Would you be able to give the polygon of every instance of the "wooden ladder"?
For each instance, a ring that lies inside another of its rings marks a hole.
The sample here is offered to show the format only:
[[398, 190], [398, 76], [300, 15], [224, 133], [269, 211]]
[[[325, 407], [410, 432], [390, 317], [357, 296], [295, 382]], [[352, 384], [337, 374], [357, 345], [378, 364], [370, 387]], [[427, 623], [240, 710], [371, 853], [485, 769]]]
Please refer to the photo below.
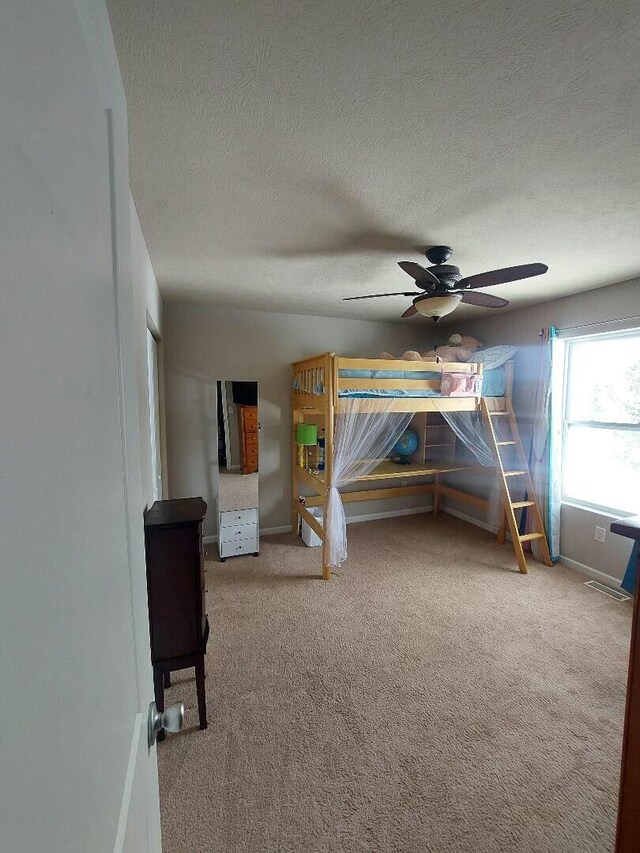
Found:
[[[486, 399], [482, 398], [481, 403], [482, 411], [487, 433], [489, 437], [500, 479], [503, 505], [502, 521], [498, 533], [498, 541], [503, 545], [506, 540], [506, 525], [509, 527], [520, 572], [526, 575], [528, 568], [522, 543], [534, 540], [540, 540], [544, 565], [552, 567], [552, 563], [542, 517], [535, 495], [533, 484], [510, 399], [505, 400], [506, 409], [502, 411], [493, 411], [488, 408]], [[531, 512], [533, 532], [521, 535], [515, 510], [526, 508]], [[511, 479], [524, 484], [527, 500], [513, 501], [510, 489]], [[518, 460], [517, 468], [506, 468], [502, 456], [502, 448], [513, 449]], [[510, 434], [502, 438], [498, 438], [494, 424], [494, 418], [500, 418], [508, 425]]]

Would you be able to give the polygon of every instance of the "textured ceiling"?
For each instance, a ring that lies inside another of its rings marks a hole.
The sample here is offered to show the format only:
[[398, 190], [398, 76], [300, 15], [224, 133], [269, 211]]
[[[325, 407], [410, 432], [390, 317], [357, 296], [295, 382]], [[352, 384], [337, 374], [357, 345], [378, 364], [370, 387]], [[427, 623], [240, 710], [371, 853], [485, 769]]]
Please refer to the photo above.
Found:
[[[108, 0], [129, 107], [132, 188], [160, 287], [166, 298], [207, 298], [220, 305], [347, 317], [395, 319], [410, 302], [399, 297], [351, 303], [340, 302], [342, 296], [411, 289], [411, 280], [395, 265], [398, 259], [422, 260], [416, 250], [421, 244], [448, 243], [464, 275], [532, 260], [546, 262], [551, 270], [543, 277], [490, 289], [520, 306], [634, 277], [640, 273], [640, 14], [636, 0], [515, 0], [450, 0], [426, 3], [414, 0]], [[455, 317], [471, 317], [487, 309], [459, 308]]]

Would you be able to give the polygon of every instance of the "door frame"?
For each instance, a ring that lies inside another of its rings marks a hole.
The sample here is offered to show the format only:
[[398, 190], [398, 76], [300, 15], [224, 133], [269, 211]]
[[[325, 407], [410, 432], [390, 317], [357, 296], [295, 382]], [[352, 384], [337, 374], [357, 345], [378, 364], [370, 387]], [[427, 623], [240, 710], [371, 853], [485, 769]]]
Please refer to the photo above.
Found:
[[131, 744], [113, 853], [134, 852], [136, 841], [130, 837], [133, 804], [146, 811], [147, 821], [146, 845], [150, 853], [161, 853], [161, 830], [156, 748], [152, 746], [148, 752], [150, 780], [145, 803], [137, 801], [135, 778], [141, 758], [140, 751], [146, 743], [148, 708], [154, 694], [151, 662], [144, 539], [144, 501], [143, 497], [136, 356], [136, 336], [131, 249], [128, 126], [126, 102], [106, 4], [101, 0], [73, 0], [94, 70], [94, 81], [104, 109], [109, 145], [109, 158], [112, 262], [115, 310], [115, 324], [123, 463], [131, 620], [136, 659], [138, 709], [131, 736]]

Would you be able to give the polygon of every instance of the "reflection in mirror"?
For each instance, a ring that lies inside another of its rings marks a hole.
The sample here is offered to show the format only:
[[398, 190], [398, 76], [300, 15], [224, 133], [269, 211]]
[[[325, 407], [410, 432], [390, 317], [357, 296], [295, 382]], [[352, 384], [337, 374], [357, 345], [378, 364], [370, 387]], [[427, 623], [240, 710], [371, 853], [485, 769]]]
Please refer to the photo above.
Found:
[[218, 492], [219, 546], [220, 558], [258, 552], [258, 480], [259, 452], [258, 383], [243, 381], [217, 381], [218, 462]]

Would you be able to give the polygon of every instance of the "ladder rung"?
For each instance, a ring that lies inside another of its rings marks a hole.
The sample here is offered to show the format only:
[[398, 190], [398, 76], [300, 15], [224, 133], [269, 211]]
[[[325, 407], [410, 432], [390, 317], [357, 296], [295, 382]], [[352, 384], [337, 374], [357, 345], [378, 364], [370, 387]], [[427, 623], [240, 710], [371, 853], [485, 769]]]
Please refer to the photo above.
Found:
[[521, 542], [535, 540], [545, 538], [545, 534], [540, 532], [525, 534], [518, 537]]
[[523, 470], [509, 470], [503, 472], [505, 477], [510, 477], [514, 476], [527, 475], [529, 471]]
[[498, 441], [495, 443], [499, 446], [512, 445], [516, 445], [518, 441], [512, 440], [508, 440], [504, 441]]
[[509, 416], [511, 412], [505, 411], [488, 411], [488, 413], [490, 417], [499, 416]]
[[524, 500], [522, 501], [512, 502], [511, 507], [515, 509], [518, 508], [522, 508], [536, 505], [535, 504], [535, 501]]

